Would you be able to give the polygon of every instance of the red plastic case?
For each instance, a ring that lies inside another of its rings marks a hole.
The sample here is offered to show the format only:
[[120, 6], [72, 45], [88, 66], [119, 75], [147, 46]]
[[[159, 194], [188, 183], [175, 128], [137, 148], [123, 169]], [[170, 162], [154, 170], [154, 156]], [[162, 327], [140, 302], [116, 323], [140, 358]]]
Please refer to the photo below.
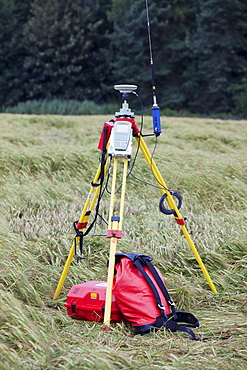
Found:
[[[92, 321], [103, 322], [104, 316], [104, 312], [106, 293], [106, 289], [107, 283], [104, 281], [90, 281], [85, 283], [79, 284], [72, 287], [67, 296], [66, 302], [64, 305], [67, 309], [67, 313], [74, 319]], [[117, 323], [122, 321], [123, 317], [116, 302], [114, 295], [112, 295], [111, 320], [112, 323]]]

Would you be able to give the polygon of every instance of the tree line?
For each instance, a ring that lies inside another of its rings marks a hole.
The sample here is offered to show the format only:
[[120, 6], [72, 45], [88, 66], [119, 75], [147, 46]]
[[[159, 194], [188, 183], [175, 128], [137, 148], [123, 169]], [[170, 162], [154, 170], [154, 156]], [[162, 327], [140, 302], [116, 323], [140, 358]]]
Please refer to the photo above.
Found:
[[[90, 100], [99, 104], [111, 101], [114, 97], [113, 85], [117, 83], [130, 83], [137, 84], [145, 106], [152, 105], [151, 77], [145, 0], [48, 0], [0, 0], [0, 106], [13, 106], [20, 102], [47, 99], [72, 99], [80, 101]], [[155, 74], [155, 81], [159, 105], [163, 108], [168, 107], [175, 110], [187, 109], [192, 112], [208, 114], [226, 112], [232, 112], [240, 116], [247, 116], [247, 4], [246, 0], [158, 0], [148, 0]]]

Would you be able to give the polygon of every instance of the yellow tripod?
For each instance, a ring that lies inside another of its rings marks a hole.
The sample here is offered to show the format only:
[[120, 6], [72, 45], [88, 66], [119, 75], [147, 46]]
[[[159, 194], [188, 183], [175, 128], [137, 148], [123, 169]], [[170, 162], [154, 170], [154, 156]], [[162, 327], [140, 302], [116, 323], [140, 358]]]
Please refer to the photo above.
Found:
[[[93, 209], [102, 189], [102, 179], [107, 172], [109, 167], [110, 160], [113, 159], [113, 165], [112, 182], [107, 237], [110, 238], [110, 248], [105, 307], [104, 320], [105, 328], [110, 325], [113, 279], [114, 275], [115, 257], [118, 239], [121, 239], [124, 213], [124, 206], [126, 187], [126, 181], [128, 173], [128, 166], [131, 155], [131, 141], [126, 142], [126, 133], [131, 131], [131, 137], [134, 136], [147, 163], [156, 178], [158, 186], [164, 196], [169, 208], [174, 216], [175, 220], [180, 227], [201, 269], [212, 291], [217, 292], [215, 287], [186, 228], [185, 221], [181, 215], [171, 193], [168, 189], [145, 142], [141, 133], [136, 125], [133, 116], [135, 115], [129, 109], [127, 101], [127, 94], [123, 94], [124, 102], [119, 112], [116, 112], [116, 120], [112, 123], [105, 123], [102, 133], [99, 147], [102, 151], [102, 159], [89, 192], [87, 199], [76, 227], [78, 231], [75, 241], [72, 246], [61, 276], [54, 295], [53, 299], [57, 299], [60, 293], [74, 255], [74, 251], [85, 228], [87, 228], [88, 222]], [[118, 169], [118, 162], [123, 159], [123, 167], [121, 191], [121, 196], [118, 216], [115, 215], [116, 211], [114, 209], [115, 204], [116, 184]], [[124, 148], [121, 147], [124, 141]]]

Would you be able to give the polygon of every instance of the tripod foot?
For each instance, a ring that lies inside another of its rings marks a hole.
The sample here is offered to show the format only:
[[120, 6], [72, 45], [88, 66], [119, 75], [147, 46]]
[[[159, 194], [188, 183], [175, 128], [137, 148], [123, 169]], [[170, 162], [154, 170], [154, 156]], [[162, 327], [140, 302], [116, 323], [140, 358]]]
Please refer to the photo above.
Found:
[[105, 331], [110, 331], [112, 329], [109, 327], [103, 327], [102, 330]]

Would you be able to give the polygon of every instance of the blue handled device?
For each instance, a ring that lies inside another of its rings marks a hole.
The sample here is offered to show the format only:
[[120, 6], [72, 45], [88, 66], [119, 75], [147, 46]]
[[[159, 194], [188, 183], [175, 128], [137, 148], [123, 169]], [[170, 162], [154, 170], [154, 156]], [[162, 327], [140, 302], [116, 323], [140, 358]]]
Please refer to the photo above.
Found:
[[154, 134], [157, 136], [159, 136], [162, 131], [161, 129], [160, 116], [160, 107], [156, 104], [157, 105], [153, 105], [152, 110], [153, 129]]

